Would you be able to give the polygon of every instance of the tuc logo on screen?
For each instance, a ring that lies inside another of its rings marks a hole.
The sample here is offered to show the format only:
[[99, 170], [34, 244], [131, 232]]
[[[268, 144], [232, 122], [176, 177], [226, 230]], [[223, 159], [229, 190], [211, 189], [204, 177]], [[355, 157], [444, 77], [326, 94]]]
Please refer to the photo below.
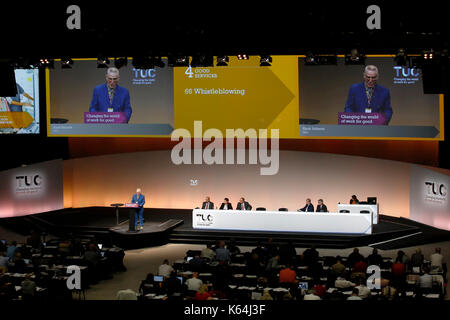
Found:
[[447, 195], [448, 189], [446, 185], [441, 183], [427, 181], [426, 183], [425, 181], [426, 189], [426, 193], [425, 200], [437, 203], [442, 203], [446, 201], [447, 199]]
[[153, 84], [156, 80], [156, 78], [157, 74], [156, 69], [139, 69], [133, 68], [133, 77], [132, 81], [133, 85], [149, 85]]
[[15, 177], [16, 181], [15, 190], [16, 194], [33, 194], [39, 192], [42, 188], [42, 184], [43, 180], [41, 176], [38, 174], [34, 175], [23, 175], [17, 176]]
[[211, 226], [213, 223], [213, 219], [212, 215], [208, 214], [202, 214], [198, 213], [197, 215], [196, 213], [196, 221], [198, 226]]
[[394, 71], [394, 76], [393, 80], [394, 84], [414, 84], [419, 81], [419, 79], [420, 73], [418, 69], [399, 66], [395, 66], [393, 67]]

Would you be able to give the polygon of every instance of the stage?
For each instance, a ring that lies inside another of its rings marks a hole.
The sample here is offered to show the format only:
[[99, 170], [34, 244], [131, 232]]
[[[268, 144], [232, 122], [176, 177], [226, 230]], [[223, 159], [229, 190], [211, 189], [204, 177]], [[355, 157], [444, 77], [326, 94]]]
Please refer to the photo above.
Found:
[[168, 243], [183, 243], [204, 244], [218, 240], [235, 240], [238, 245], [249, 246], [254, 246], [260, 241], [264, 242], [271, 237], [276, 244], [291, 242], [297, 247], [308, 247], [313, 244], [320, 248], [346, 248], [364, 246], [369, 246], [381, 249], [394, 249], [450, 240], [450, 232], [432, 227], [407, 219], [381, 215], [378, 224], [373, 225], [372, 234], [367, 235], [353, 234], [280, 232], [245, 231], [201, 230], [192, 228], [192, 209], [172, 209], [146, 208], [144, 212], [144, 230], [133, 232], [128, 232], [128, 220], [130, 208], [119, 208], [119, 222], [118, 226], [114, 207], [89, 207], [59, 210], [20, 217], [6, 218], [0, 219], [0, 224], [19, 233], [26, 233], [30, 230], [40, 230], [61, 237], [66, 237], [72, 234], [85, 237], [94, 237], [99, 241], [119, 246], [126, 249], [147, 247], [161, 245]]

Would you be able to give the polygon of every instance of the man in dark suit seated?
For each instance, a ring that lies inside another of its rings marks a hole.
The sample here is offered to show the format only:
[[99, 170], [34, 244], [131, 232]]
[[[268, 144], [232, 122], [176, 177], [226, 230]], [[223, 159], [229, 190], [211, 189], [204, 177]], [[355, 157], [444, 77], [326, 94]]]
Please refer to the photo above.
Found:
[[306, 203], [304, 207], [298, 210], [298, 211], [305, 212], [314, 212], [314, 207], [311, 202], [311, 199], [307, 198], [306, 201]]
[[237, 205], [236, 210], [252, 210], [252, 207], [247, 201], [246, 202], [244, 197], [241, 197]]
[[222, 210], [233, 210], [232, 205], [229, 201], [229, 199], [228, 198], [224, 198], [224, 202], [221, 205], [219, 209]]
[[210, 201], [210, 197], [208, 195], [205, 199], [205, 202], [202, 203], [202, 208], [200, 209], [214, 209], [214, 203]]
[[327, 206], [323, 203], [323, 199], [319, 199], [318, 202], [317, 209], [316, 207], [316, 212], [328, 212]]

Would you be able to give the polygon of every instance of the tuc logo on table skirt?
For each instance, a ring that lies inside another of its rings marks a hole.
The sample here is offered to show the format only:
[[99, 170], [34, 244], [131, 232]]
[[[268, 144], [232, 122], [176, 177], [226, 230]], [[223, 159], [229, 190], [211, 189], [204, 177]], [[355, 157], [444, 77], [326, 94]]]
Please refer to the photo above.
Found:
[[197, 213], [199, 214], [196, 214], [197, 225], [202, 226], [211, 226], [213, 223], [213, 218], [211, 214], [203, 214]]

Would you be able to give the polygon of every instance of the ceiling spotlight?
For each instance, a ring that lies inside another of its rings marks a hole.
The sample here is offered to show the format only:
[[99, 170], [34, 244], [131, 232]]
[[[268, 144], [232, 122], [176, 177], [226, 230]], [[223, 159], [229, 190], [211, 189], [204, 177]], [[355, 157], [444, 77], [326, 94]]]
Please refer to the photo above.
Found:
[[204, 54], [200, 54], [192, 57], [192, 61], [191, 61], [190, 65], [195, 68], [196, 67], [212, 67], [213, 65], [213, 56], [211, 55]]
[[62, 58], [61, 61], [61, 68], [65, 69], [69, 69], [73, 67], [70, 66], [73, 65], [73, 60], [70, 58]]
[[360, 64], [364, 65], [365, 63], [365, 55], [359, 52], [358, 49], [355, 48], [351, 50], [350, 54], [346, 54], [345, 59], [345, 64], [356, 65], [360, 65]]
[[268, 55], [261, 55], [260, 58], [260, 66], [271, 66], [272, 61], [272, 57]]
[[173, 67], [185, 66], [189, 66], [189, 56], [177, 55], [169, 55], [168, 60], [168, 66]]
[[238, 60], [248, 60], [249, 58], [250, 57], [246, 54], [238, 54], [237, 56]]
[[128, 61], [127, 57], [116, 57], [114, 60], [114, 64], [117, 69], [119, 69], [124, 66], [126, 66]]
[[217, 56], [217, 61], [216, 66], [228, 66], [229, 58], [228, 56]]
[[407, 62], [407, 56], [406, 52], [404, 48], [399, 48], [401, 49], [398, 49], [397, 53], [394, 59], [394, 62], [395, 60], [397, 66], [406, 66]]
[[430, 60], [434, 59], [435, 55], [434, 56], [434, 52], [432, 49], [429, 51], [424, 51], [423, 54], [423, 59], [426, 60]]
[[41, 68], [54, 68], [54, 59], [45, 58], [41, 58], [38, 63], [38, 67]]
[[103, 56], [99, 56], [97, 60], [97, 68], [108, 68], [110, 61], [108, 58]]
[[317, 63], [315, 55], [311, 52], [307, 52], [305, 59], [305, 65], [316, 65]]

